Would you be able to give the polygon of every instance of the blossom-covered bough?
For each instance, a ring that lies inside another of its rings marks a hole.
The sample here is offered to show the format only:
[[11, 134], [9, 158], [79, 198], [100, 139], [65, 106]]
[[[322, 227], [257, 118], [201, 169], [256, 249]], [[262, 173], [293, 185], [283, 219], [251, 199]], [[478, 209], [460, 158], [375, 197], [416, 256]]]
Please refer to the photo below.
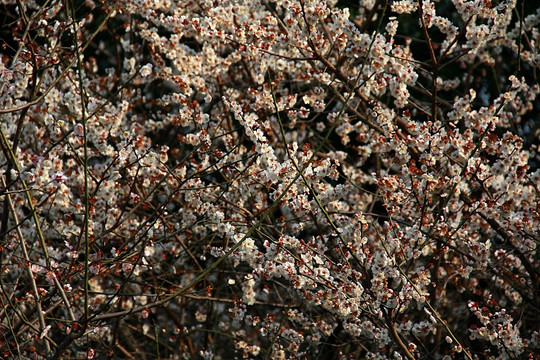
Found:
[[530, 359], [540, 352], [540, 261], [537, 250], [540, 239], [539, 101], [540, 9], [525, 0], [409, 1], [222, 0], [4, 1], [0, 71], [0, 269], [0, 357], [23, 359], [137, 358], [206, 359], [402, 359]]

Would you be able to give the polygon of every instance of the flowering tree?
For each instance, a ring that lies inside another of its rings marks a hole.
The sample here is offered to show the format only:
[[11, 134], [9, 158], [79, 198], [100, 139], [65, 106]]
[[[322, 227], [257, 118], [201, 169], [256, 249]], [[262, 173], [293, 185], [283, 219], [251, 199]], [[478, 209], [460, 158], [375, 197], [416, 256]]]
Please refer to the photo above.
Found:
[[34, 359], [128, 358], [393, 359], [504, 359], [533, 358], [540, 350], [540, 261], [537, 250], [540, 239], [539, 101], [540, 9], [523, 0], [382, 1], [246, 0], [2, 1], [2, 55], [0, 66], [0, 249], [0, 355], [7, 358]]

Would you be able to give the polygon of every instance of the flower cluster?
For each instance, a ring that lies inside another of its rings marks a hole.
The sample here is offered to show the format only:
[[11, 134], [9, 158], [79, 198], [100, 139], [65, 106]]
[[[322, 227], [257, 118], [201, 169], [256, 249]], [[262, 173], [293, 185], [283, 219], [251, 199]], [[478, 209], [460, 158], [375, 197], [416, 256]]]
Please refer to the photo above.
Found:
[[116, 2], [3, 1], [0, 8], [12, 18], [0, 28], [0, 240], [0, 357], [54, 359], [122, 357], [227, 359], [234, 358], [302, 359], [532, 358], [540, 346], [537, 324], [540, 319], [540, 178], [539, 133], [540, 8], [512, 1], [390, 1], [362, 1], [349, 9], [337, 0], [193, 0], [120, 0]]

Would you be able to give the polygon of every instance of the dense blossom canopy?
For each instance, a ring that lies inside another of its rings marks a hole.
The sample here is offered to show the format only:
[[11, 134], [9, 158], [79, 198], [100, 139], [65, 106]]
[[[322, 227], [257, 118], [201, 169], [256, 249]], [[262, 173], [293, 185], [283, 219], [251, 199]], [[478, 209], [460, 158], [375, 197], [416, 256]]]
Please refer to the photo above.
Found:
[[152, 0], [22, 1], [2, 0], [0, 83], [0, 303], [0, 356], [8, 358], [53, 359], [109, 358], [166, 359], [506, 359], [531, 358], [540, 352], [540, 180], [539, 133], [540, 8], [524, 0], [381, 1], [293, 0]]

